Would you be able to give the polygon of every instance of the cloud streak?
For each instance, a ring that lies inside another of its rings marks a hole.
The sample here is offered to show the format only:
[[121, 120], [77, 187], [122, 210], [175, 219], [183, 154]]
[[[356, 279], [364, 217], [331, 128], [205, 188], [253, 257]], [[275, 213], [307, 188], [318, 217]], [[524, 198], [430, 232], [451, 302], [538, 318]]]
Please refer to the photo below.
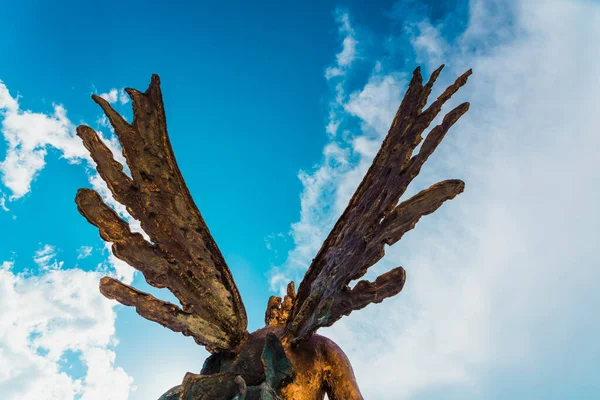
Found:
[[350, 21], [350, 17], [347, 11], [339, 9], [335, 12], [336, 21], [338, 24], [338, 28], [339, 34], [343, 37], [342, 42], [342, 49], [336, 56], [336, 64], [327, 68], [325, 74], [326, 79], [331, 79], [339, 76], [343, 76], [348, 68], [350, 68], [357, 56], [357, 46], [358, 42], [355, 37], [355, 33]]

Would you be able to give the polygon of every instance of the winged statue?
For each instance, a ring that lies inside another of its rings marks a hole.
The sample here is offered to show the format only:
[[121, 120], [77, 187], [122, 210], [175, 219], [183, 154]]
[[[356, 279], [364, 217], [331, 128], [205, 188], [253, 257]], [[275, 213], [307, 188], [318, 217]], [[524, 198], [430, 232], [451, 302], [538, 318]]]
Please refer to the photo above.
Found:
[[406, 272], [400, 266], [382, 274], [373, 281], [358, 280], [384, 256], [384, 248], [398, 242], [417, 222], [463, 191], [465, 183], [455, 179], [442, 181], [401, 202], [402, 195], [451, 127], [469, 109], [469, 103], [460, 104], [445, 115], [439, 124], [423, 135], [448, 99], [464, 85], [472, 71], [467, 71], [425, 108], [432, 88], [442, 69], [442, 64], [424, 85], [419, 67], [414, 73], [388, 133], [370, 168], [313, 260], [297, 290], [291, 282], [283, 299], [272, 295], [268, 300], [264, 328], [248, 333], [246, 311], [232, 275], [188, 189], [176, 161], [169, 139], [159, 76], [153, 75], [147, 91], [125, 89], [132, 100], [133, 120], [129, 123], [101, 97], [93, 95], [92, 99], [102, 108], [118, 137], [129, 171], [113, 157], [112, 152], [93, 129], [82, 124], [76, 131], [96, 164], [96, 169], [115, 198], [141, 226], [146, 235], [131, 230], [130, 225], [93, 190], [80, 188], [75, 199], [79, 212], [98, 229], [103, 240], [111, 242], [114, 255], [140, 272], [152, 287], [169, 289], [181, 304], [166, 302], [108, 276], [101, 278], [100, 291], [106, 297], [135, 308], [139, 315], [192, 338], [211, 353], [199, 374], [187, 373], [180, 384], [165, 393], [160, 400], [275, 400], [322, 400], [354, 400], [363, 399], [348, 358], [333, 341], [316, 333], [319, 328], [330, 326], [345, 315], [398, 294], [405, 284]]

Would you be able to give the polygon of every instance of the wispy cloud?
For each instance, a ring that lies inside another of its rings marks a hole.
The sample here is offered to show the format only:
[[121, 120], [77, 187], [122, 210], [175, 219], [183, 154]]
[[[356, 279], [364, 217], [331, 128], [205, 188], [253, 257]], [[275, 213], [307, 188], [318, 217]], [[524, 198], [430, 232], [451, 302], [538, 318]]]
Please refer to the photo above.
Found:
[[336, 20], [339, 26], [339, 33], [342, 37], [342, 49], [336, 56], [336, 61], [335, 65], [328, 67], [325, 72], [325, 77], [328, 79], [344, 75], [347, 69], [350, 68], [357, 56], [357, 46], [358, 42], [355, 36], [354, 30], [350, 22], [350, 18], [348, 12], [344, 10], [338, 9], [335, 14], [336, 16]]
[[448, 44], [437, 27], [433, 26], [429, 20], [425, 19], [415, 24], [410, 28], [407, 29], [411, 39], [411, 43], [416, 54], [416, 62], [423, 63], [430, 67], [434, 67], [444, 63], [444, 59], [446, 55], [450, 50]]
[[57, 253], [55, 247], [46, 243], [42, 248], [35, 252], [34, 261], [39, 267], [41, 269], [46, 271], [59, 269], [63, 266], [63, 262], [56, 259]]
[[3, 192], [2, 194], [0, 191], [0, 207], [3, 211], [8, 212], [11, 210], [6, 206], [6, 197]]
[[330, 101], [329, 108], [329, 121], [326, 127], [326, 132], [332, 136], [336, 135], [342, 122], [340, 114], [343, 112], [343, 105], [346, 98], [345, 86], [346, 82], [346, 73], [351, 67], [357, 57], [357, 46], [358, 42], [355, 31], [351, 24], [348, 11], [340, 9], [336, 9], [335, 14], [335, 18], [338, 25], [338, 32], [342, 39], [342, 49], [336, 56], [336, 60], [334, 64], [326, 68], [325, 77], [333, 85], [335, 92], [334, 98]]
[[[415, 36], [409, 37], [417, 58], [430, 67], [444, 58], [448, 64], [432, 97], [466, 68], [473, 67], [475, 75], [448, 108], [465, 100], [472, 101], [471, 110], [453, 129], [410, 188], [408, 195], [438, 180], [457, 177], [466, 180], [466, 192], [423, 221], [397, 245], [387, 249], [387, 256], [371, 270], [367, 279], [402, 264], [408, 275], [404, 291], [399, 296], [347, 316], [323, 333], [335, 339], [349, 355], [366, 398], [382, 399], [448, 397], [452, 388], [476, 398], [489, 398], [490, 375], [508, 370], [528, 377], [526, 384], [549, 387], [578, 379], [567, 371], [569, 364], [591, 369], [600, 353], [594, 339], [600, 332], [600, 324], [587, 319], [600, 305], [594, 285], [600, 278], [598, 253], [594, 251], [595, 227], [600, 226], [600, 190], [589, 182], [598, 181], [597, 162], [600, 152], [599, 121], [600, 87], [596, 67], [600, 61], [600, 50], [591, 44], [600, 37], [600, 5], [591, 2], [554, 0], [550, 2], [472, 0], [469, 24], [463, 34], [448, 44], [437, 27], [422, 16]], [[375, 69], [365, 86], [345, 98], [339, 119], [358, 117], [361, 126], [350, 134], [333, 138], [319, 168], [301, 175], [303, 186], [300, 220], [292, 225], [293, 247], [284, 266], [274, 270], [274, 285], [300, 278], [367, 169], [385, 133], [406, 86], [405, 72]], [[539, 367], [549, 363], [555, 366], [550, 370]], [[573, 349], [588, 349], [575, 355]]]
[[93, 247], [91, 246], [82, 246], [78, 249], [78, 253], [77, 258], [80, 259], [84, 259], [92, 255]]

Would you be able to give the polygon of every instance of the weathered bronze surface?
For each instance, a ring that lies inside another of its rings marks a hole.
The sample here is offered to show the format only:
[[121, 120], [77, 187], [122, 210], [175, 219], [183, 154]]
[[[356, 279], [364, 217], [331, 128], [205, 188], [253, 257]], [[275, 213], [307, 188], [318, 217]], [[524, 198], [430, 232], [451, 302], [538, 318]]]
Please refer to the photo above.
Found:
[[[349, 361], [340, 348], [333, 341], [316, 334], [296, 347], [289, 345], [283, 346], [284, 354], [290, 365], [289, 374], [284, 374], [284, 378], [274, 383], [273, 388], [278, 397], [272, 398], [306, 400], [323, 399], [325, 392], [332, 399], [362, 399]], [[176, 389], [191, 394], [180, 398], [184, 399], [231, 399], [240, 394], [240, 388], [234, 379], [241, 377], [246, 388], [246, 399], [262, 399], [261, 390], [270, 369], [282, 370], [262, 363], [263, 352], [266, 348], [265, 341], [268, 333], [274, 334], [278, 343], [283, 334], [283, 327], [265, 327], [251, 334], [247, 344], [237, 357], [229, 359], [225, 356], [224, 362], [217, 360], [222, 354], [213, 355], [206, 361], [217, 364], [217, 367], [211, 370], [207, 368], [203, 369], [200, 374], [187, 374], [182, 385]]]
[[[199, 374], [187, 373], [182, 383], [163, 395], [160, 400], [252, 400], [322, 400], [326, 393], [331, 400], [362, 399], [349, 361], [340, 348], [330, 340], [315, 333], [320, 327], [330, 326], [346, 314], [400, 293], [406, 280], [405, 270], [400, 266], [381, 275], [373, 282], [362, 280], [350, 287], [351, 282], [362, 277], [368, 269], [383, 257], [385, 245], [393, 245], [423, 217], [463, 191], [464, 183], [459, 180], [442, 181], [398, 204], [399, 200], [452, 125], [469, 109], [469, 103], [463, 103], [452, 110], [423, 139], [422, 135], [441, 110], [442, 106], [467, 80], [470, 70], [461, 76], [424, 110], [433, 85], [444, 66], [433, 72], [429, 81], [423, 85], [420, 69], [416, 69], [390, 130], [365, 177], [310, 266], [296, 294], [292, 282], [284, 299], [273, 296], [269, 299], [265, 316], [265, 328], [248, 334], [246, 312], [230, 271], [190, 194], [176, 162], [168, 137], [159, 78], [155, 74], [146, 93], [125, 89], [133, 101], [133, 121], [129, 124], [102, 97], [92, 96], [105, 112], [118, 137], [131, 174], [127, 175], [110, 150], [91, 127], [79, 126], [77, 132], [96, 163], [97, 170], [114, 196], [141, 225], [149, 240], [139, 233], [132, 232], [127, 222], [92, 190], [80, 188], [75, 199], [80, 213], [99, 230], [102, 238], [111, 243], [114, 255], [141, 272], [151, 286], [170, 289], [182, 306], [160, 300], [110, 277], [101, 278], [100, 290], [106, 297], [135, 308], [141, 316], [194, 339], [212, 353]], [[421, 148], [413, 154], [422, 140]]]
[[[289, 343], [281, 344], [281, 340], [284, 336], [285, 319], [279, 319], [277, 324], [272, 323], [249, 335], [239, 354], [225, 353], [217, 353], [208, 358], [200, 374], [188, 374], [185, 378], [183, 384], [171, 390], [170, 398], [166, 393], [165, 399], [212, 399], [216, 398], [231, 399], [245, 390], [238, 383], [242, 382], [246, 392], [246, 399], [260, 399], [265, 381], [270, 383], [268, 388], [274, 388], [280, 399], [314, 400], [323, 399], [325, 392], [332, 399], [344, 399], [353, 400], [362, 399], [350, 362], [341, 349], [330, 339], [316, 334], [294, 346]], [[289, 285], [286, 299], [294, 298], [293, 284]], [[276, 345], [266, 343], [269, 335], [274, 335], [271, 339]], [[265, 353], [271, 354], [272, 358], [267, 362], [264, 357]], [[270, 307], [267, 311], [267, 319], [272, 315]], [[281, 349], [280, 354], [273, 350], [273, 346]], [[275, 376], [281, 374], [277, 379], [269, 379], [269, 375]], [[182, 396], [185, 392], [189, 397]]]

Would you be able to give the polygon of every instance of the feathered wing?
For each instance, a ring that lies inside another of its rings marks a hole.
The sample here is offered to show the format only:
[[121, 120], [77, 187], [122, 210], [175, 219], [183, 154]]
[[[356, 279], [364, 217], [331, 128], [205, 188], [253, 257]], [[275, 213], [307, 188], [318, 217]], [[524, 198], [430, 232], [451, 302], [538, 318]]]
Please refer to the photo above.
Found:
[[101, 106], [119, 139], [131, 176], [123, 173], [123, 166], [114, 159], [112, 153], [93, 129], [87, 126], [78, 126], [77, 132], [96, 163], [98, 172], [117, 201], [125, 205], [131, 216], [138, 220], [151, 241], [130, 230], [129, 225], [91, 189], [79, 189], [76, 198], [79, 212], [92, 224], [98, 228], [103, 239], [112, 243], [114, 255], [141, 272], [150, 285], [161, 288], [166, 287], [179, 299], [182, 307], [162, 301], [110, 277], [103, 277], [99, 288], [105, 296], [135, 308], [140, 315], [175, 331], [193, 337], [197, 343], [205, 346], [210, 351], [235, 351], [246, 335], [247, 318], [244, 306], [229, 269], [192, 198], [178, 167], [168, 137], [159, 77], [153, 74], [148, 90], [143, 93], [133, 89], [125, 89], [133, 103], [133, 120], [130, 124], [114, 110], [106, 100], [94, 95], [93, 100]]
[[405, 271], [401, 266], [381, 275], [373, 283], [362, 279], [353, 288], [349, 287], [350, 282], [363, 276], [367, 270], [384, 256], [384, 246], [396, 244], [407, 231], [411, 230], [422, 216], [432, 213], [446, 201], [453, 198], [464, 190], [464, 183], [459, 180], [442, 181], [398, 204], [399, 200], [424, 163], [437, 147], [449, 129], [469, 109], [469, 103], [464, 103], [456, 107], [445, 116], [441, 124], [433, 128], [425, 138], [418, 153], [412, 154], [422, 139], [422, 135], [441, 110], [442, 106], [467, 80], [472, 71], [468, 71], [461, 76], [436, 99], [427, 109], [423, 110], [434, 83], [444, 66], [432, 73], [429, 81], [424, 86], [419, 67], [414, 71], [412, 79], [382, 146], [367, 173], [313, 261], [299, 287], [286, 327], [286, 339], [293, 343], [306, 339], [321, 327], [330, 326], [344, 315], [373, 303], [377, 303], [400, 292], [405, 282]]

